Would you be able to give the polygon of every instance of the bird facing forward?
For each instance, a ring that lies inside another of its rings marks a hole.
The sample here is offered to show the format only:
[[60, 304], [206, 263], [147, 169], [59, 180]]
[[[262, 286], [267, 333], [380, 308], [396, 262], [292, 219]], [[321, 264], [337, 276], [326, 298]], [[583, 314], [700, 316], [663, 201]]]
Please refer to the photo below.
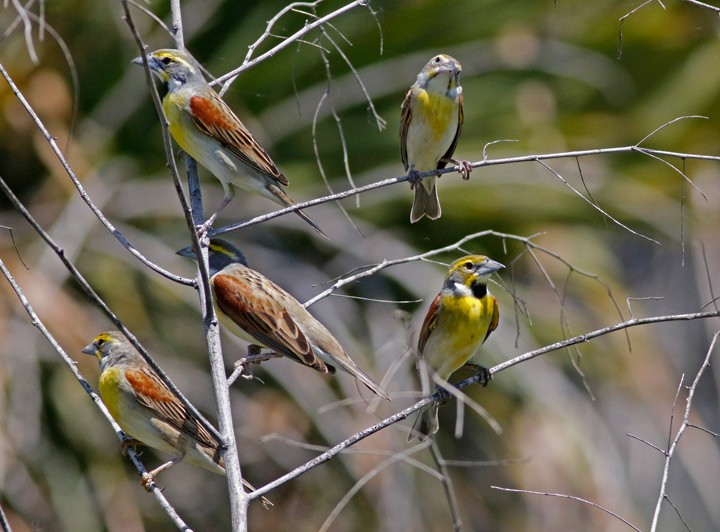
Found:
[[[171, 454], [174, 458], [143, 476], [142, 484], [148, 491], [156, 475], [183, 460], [221, 475], [225, 474], [222, 452], [222, 443], [212, 434], [191, 414], [173, 391], [161, 379], [130, 342], [118, 331], [102, 332], [81, 350], [84, 354], [96, 356], [100, 364], [99, 390], [101, 398], [112, 416], [127, 435], [140, 443], [161, 451]], [[254, 489], [249, 483], [245, 482], [246, 487]]]
[[[205, 80], [200, 65], [188, 52], [175, 49], [159, 49], [146, 56], [149, 68], [161, 80], [167, 91], [161, 102], [170, 133], [181, 148], [218, 178], [224, 188], [224, 199], [216, 210], [201, 227], [207, 230], [216, 218], [232, 199], [235, 193], [234, 186], [259, 195], [284, 207], [296, 204], [280, 187], [289, 185], [288, 179], [282, 174], [273, 161], [240, 120]], [[301, 211], [295, 212], [321, 234], [325, 234]], [[137, 57], [132, 62], [143, 65], [143, 57]]]
[[[488, 292], [487, 281], [491, 275], [505, 266], [482, 255], [470, 255], [461, 258], [452, 263], [446, 275], [440, 292], [431, 303], [421, 328], [418, 343], [418, 355], [428, 368], [442, 381], [446, 381], [454, 372], [467, 363], [477, 350], [497, 327], [499, 319], [497, 300]], [[438, 431], [438, 403], [430, 403], [419, 413], [410, 436], [423, 440]], [[422, 369], [423, 363], [418, 366]]]
[[463, 123], [463, 96], [459, 78], [462, 68], [460, 62], [448, 55], [440, 54], [431, 59], [419, 73], [415, 82], [406, 95], [402, 105], [400, 128], [400, 145], [402, 161], [415, 194], [410, 216], [411, 223], [415, 223], [425, 216], [433, 220], [440, 218], [441, 210], [436, 187], [436, 176], [428, 176], [421, 180], [416, 174], [429, 171], [442, 169], [450, 162], [460, 166], [460, 172], [463, 179], [468, 179], [472, 168], [468, 161], [455, 161], [452, 157], [456, 147]]
[[[385, 391], [357, 366], [330, 332], [289, 293], [258, 272], [248, 267], [245, 257], [237, 247], [222, 239], [211, 239], [209, 245], [209, 264], [215, 309], [221, 322], [232, 333], [256, 346], [265, 347], [322, 373], [334, 373], [337, 367], [353, 376], [382, 398], [390, 400]], [[197, 261], [191, 246], [178, 250], [177, 254]]]

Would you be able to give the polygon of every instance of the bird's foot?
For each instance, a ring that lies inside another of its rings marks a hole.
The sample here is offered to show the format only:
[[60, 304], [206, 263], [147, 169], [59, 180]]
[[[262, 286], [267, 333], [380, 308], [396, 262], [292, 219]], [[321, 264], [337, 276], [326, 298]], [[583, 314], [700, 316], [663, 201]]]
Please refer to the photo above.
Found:
[[137, 453], [137, 446], [142, 443], [138, 440], [133, 438], [127, 437], [121, 441], [121, 451], [124, 456], [128, 456], [128, 448], [132, 448], [133, 451]]
[[410, 188], [411, 190], [415, 188], [422, 180], [420, 176], [420, 172], [416, 170], [412, 169], [408, 171], [408, 181], [410, 184]]
[[440, 386], [436, 386], [436, 390], [435, 392], [437, 395], [436, 403], [439, 405], [444, 405], [447, 401], [452, 395], [448, 390]]
[[471, 363], [468, 363], [464, 366], [476, 371], [476, 377], [480, 377], [478, 381], [483, 387], [486, 387], [492, 379], [492, 374], [489, 369], [479, 365]]
[[230, 385], [239, 377], [248, 380], [252, 380], [256, 378], [253, 373], [252, 369], [252, 365], [255, 364], [259, 365], [263, 362], [271, 359], [280, 357], [281, 355], [271, 351], [265, 352], [261, 352], [262, 347], [252, 344], [248, 346], [247, 356], [237, 360], [234, 364], [234, 371], [228, 380]]
[[458, 167], [458, 171], [460, 174], [463, 180], [469, 180], [469, 178], [473, 168], [471, 162], [466, 160], [454, 161]]
[[156, 485], [155, 478], [153, 474], [147, 472], [142, 474], [141, 479], [141, 484], [144, 489], [148, 492], [152, 491], [153, 485]]

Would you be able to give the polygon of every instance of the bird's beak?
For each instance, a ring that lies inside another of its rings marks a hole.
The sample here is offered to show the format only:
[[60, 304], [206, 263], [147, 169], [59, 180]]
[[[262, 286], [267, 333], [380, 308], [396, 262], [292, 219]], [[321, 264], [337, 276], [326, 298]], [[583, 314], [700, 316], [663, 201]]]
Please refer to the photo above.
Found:
[[504, 268], [505, 266], [498, 262], [491, 259], [487, 259], [482, 265], [478, 273], [478, 274], [482, 276], [491, 274]]
[[191, 246], [187, 246], [177, 251], [176, 250], [176, 254], [183, 257], [193, 260], [197, 261], [197, 258], [195, 253]]
[[[143, 57], [144, 56], [140, 56], [135, 58], [132, 60], [132, 63], [142, 66], [144, 64]], [[149, 58], [148, 57], [148, 62], [150, 62]]]
[[92, 342], [83, 348], [81, 352], [85, 354], [95, 356], [97, 351], [97, 349], [93, 342]]

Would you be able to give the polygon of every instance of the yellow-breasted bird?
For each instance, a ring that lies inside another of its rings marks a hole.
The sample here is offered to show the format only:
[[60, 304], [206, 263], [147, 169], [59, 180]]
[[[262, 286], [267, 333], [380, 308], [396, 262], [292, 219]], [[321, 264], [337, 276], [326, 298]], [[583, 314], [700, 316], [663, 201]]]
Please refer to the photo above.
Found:
[[[296, 204], [280, 187], [289, 185], [288, 179], [280, 171], [271, 158], [230, 108], [207, 83], [198, 62], [186, 51], [174, 49], [159, 49], [147, 55], [148, 66], [168, 90], [161, 102], [170, 133], [181, 148], [218, 178], [224, 189], [224, 199], [217, 209], [202, 226], [205, 231], [211, 226], [215, 219], [232, 199], [235, 193], [234, 186], [259, 195], [284, 207]], [[321, 234], [325, 235], [310, 218], [301, 211], [295, 212]], [[143, 57], [137, 57], [132, 62], [143, 65]]]
[[[379, 396], [389, 400], [385, 391], [357, 366], [330, 332], [291, 295], [266, 277], [249, 267], [244, 255], [237, 247], [222, 239], [211, 239], [209, 245], [209, 263], [215, 308], [220, 320], [229, 331], [253, 345], [268, 348], [293, 360], [323, 373], [334, 373], [337, 367], [353, 376]], [[196, 261], [196, 255], [190, 246], [176, 252], [182, 256]]]
[[[497, 300], [488, 292], [487, 281], [491, 275], [505, 266], [482, 255], [470, 255], [461, 258], [452, 263], [445, 277], [441, 290], [430, 305], [422, 326], [418, 342], [418, 356], [436, 376], [445, 381], [457, 370], [468, 362], [498, 324], [499, 314]], [[438, 403], [430, 403], [418, 414], [409, 439], [416, 437], [422, 440], [438, 431]]]
[[[113, 417], [127, 435], [140, 443], [170, 454], [175, 457], [143, 476], [142, 485], [148, 490], [156, 475], [183, 460], [221, 475], [225, 474], [222, 452], [222, 443], [212, 434], [191, 414], [173, 391], [161, 379], [130, 342], [118, 331], [102, 332], [81, 350], [84, 354], [96, 356], [100, 364], [99, 390], [101, 398]], [[254, 489], [249, 483], [245, 482], [246, 488]], [[270, 503], [266, 499], [263, 504]]]
[[444, 168], [449, 162], [459, 165], [461, 176], [467, 180], [472, 169], [468, 161], [457, 161], [452, 159], [460, 134], [463, 122], [463, 96], [459, 78], [462, 68], [460, 62], [446, 54], [439, 54], [431, 59], [419, 73], [416, 80], [406, 95], [402, 105], [400, 128], [400, 145], [402, 161], [415, 194], [410, 216], [411, 223], [415, 223], [424, 216], [434, 220], [440, 218], [441, 210], [436, 187], [436, 176], [429, 176], [421, 180], [416, 174]]

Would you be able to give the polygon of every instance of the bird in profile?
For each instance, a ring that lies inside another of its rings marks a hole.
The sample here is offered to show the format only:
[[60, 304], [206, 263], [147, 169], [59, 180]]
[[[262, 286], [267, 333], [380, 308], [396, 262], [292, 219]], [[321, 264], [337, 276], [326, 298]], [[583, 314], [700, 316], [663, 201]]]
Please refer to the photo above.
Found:
[[[322, 373], [334, 373], [338, 368], [350, 374], [379, 396], [389, 401], [385, 391], [358, 367], [331, 333], [290, 294], [262, 274], [248, 267], [246, 258], [238, 248], [225, 240], [212, 238], [208, 246], [210, 275], [215, 308], [221, 322], [230, 332], [256, 346], [265, 347]], [[195, 253], [190, 246], [177, 251], [179, 255], [197, 261]]]
[[[222, 456], [223, 446], [220, 440], [203, 426], [195, 416], [190, 413], [174, 391], [163, 381], [132, 344], [118, 331], [109, 331], [98, 334], [81, 352], [97, 357], [100, 365], [99, 389], [100, 395], [109, 412], [125, 433], [135, 440], [132, 445], [140, 443], [174, 456], [171, 460], [143, 475], [142, 484], [148, 491], [158, 474], [183, 460], [191, 464], [225, 476], [224, 462]], [[263, 505], [272, 504], [264, 498]], [[249, 489], [254, 489], [249, 483], [244, 482]]]
[[[505, 266], [482, 255], [469, 255], [454, 261], [449, 268], [440, 291], [431, 304], [424, 319], [418, 341], [419, 370], [426, 367], [444, 383], [452, 374], [467, 363], [498, 325], [499, 313], [497, 301], [487, 289], [488, 277]], [[438, 404], [434, 402], [420, 410], [409, 439], [416, 437], [422, 441], [438, 431]], [[485, 383], [490, 377], [485, 368], [479, 368], [486, 373]]]
[[[230, 108], [207, 83], [198, 62], [186, 51], [174, 49], [160, 49], [148, 54], [145, 58], [151, 71], [158, 77], [167, 90], [162, 103], [169, 130], [178, 145], [188, 154], [211, 172], [222, 184], [224, 191], [224, 199], [216, 210], [201, 227], [202, 233], [206, 232], [220, 213], [234, 197], [236, 187], [261, 196], [286, 208], [296, 204], [281, 188], [289, 184], [288, 179], [277, 167], [271, 158]], [[298, 209], [296, 213], [319, 233], [326, 236], [307, 215]], [[142, 66], [144, 57], [137, 57], [132, 61]]]
[[420, 178], [418, 174], [430, 171], [443, 169], [449, 163], [458, 164], [462, 178], [468, 180], [472, 167], [468, 161], [457, 161], [452, 158], [461, 132], [463, 121], [463, 95], [459, 80], [462, 69], [460, 62], [447, 54], [439, 54], [431, 59], [420, 72], [404, 99], [401, 109], [400, 134], [401, 157], [405, 169], [408, 173], [411, 186], [415, 191], [410, 217], [411, 223], [415, 223], [425, 216], [433, 220], [440, 218], [441, 210], [436, 187], [436, 175]]

